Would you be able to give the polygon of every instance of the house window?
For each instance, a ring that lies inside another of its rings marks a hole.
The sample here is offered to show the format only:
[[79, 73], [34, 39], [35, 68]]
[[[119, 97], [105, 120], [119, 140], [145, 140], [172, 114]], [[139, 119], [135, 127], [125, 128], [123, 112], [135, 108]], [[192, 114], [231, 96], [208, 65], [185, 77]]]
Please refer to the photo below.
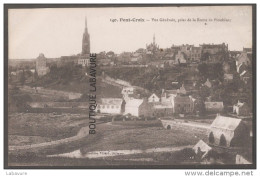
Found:
[[111, 108], [113, 109], [114, 107], [112, 104]]
[[110, 105], [107, 105], [107, 108], [110, 108]]
[[105, 105], [102, 105], [103, 110], [105, 107]]

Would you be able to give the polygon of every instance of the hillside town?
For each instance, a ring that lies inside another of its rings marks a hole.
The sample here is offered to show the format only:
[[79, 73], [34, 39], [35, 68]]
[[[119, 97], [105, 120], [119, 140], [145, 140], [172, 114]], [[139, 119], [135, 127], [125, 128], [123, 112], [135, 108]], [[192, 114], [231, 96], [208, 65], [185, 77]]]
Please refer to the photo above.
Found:
[[[254, 61], [252, 48], [244, 48], [239, 51], [230, 51], [227, 43], [215, 44], [201, 44], [197, 46], [191, 44], [173, 45], [166, 48], [160, 48], [156, 41], [159, 34], [153, 34], [152, 42], [141, 48], [131, 52], [124, 52], [117, 54], [111, 51], [97, 53], [98, 73], [98, 96], [96, 114], [98, 119], [111, 118], [110, 123], [122, 122], [159, 121], [167, 132], [183, 129], [199, 132], [204, 136], [194, 138], [195, 143], [191, 144], [195, 154], [192, 159], [204, 164], [218, 163], [223, 164], [252, 164], [252, 139], [254, 135], [252, 126], [253, 112], [253, 67]], [[49, 109], [72, 110], [73, 113], [87, 110], [89, 104], [87, 100], [90, 56], [91, 51], [87, 20], [85, 20], [85, 27], [82, 39], [82, 53], [69, 56], [62, 56], [58, 58], [48, 58], [42, 53], [34, 60], [25, 60], [24, 63], [10, 60], [8, 72], [10, 93], [15, 93], [9, 96], [9, 111], [27, 114]], [[20, 92], [26, 93], [22, 98], [14, 96]], [[57, 111], [50, 111], [53, 115], [64, 114]]]

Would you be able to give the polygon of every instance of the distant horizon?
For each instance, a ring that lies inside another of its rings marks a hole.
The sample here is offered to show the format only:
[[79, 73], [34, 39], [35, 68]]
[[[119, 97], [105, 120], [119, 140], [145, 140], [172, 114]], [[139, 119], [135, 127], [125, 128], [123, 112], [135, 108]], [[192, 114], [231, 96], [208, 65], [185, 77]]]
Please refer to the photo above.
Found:
[[[64, 56], [76, 56], [80, 54], [81, 53], [69, 55], [63, 55], [59, 57], [49, 57], [45, 56], [45, 54], [43, 53], [46, 59], [56, 59], [60, 58]], [[8, 58], [11, 60], [32, 60], [36, 59], [39, 55], [40, 53], [34, 58]], [[116, 54], [120, 54], [124, 52], [129, 52], [133, 53], [138, 49], [139, 49], [141, 48], [137, 48], [136, 50], [132, 51], [124, 51], [120, 53], [117, 53], [111, 50], [109, 51], [102, 51], [100, 52], [105, 52], [107, 53], [111, 51], [115, 53]], [[228, 48], [228, 51], [236, 51], [238, 52], [243, 51], [243, 48], [240, 50], [229, 50]], [[181, 45], [176, 44], [175, 46], [186, 45], [194, 45], [192, 44], [179, 44]], [[205, 44], [211, 44], [213, 43], [204, 43]], [[212, 44], [214, 45], [218, 45], [214, 43]], [[147, 49], [145, 47], [141, 49]], [[198, 46], [196, 45], [193, 46], [198, 47], [199, 45]], [[99, 52], [97, 53], [95, 54], [97, 54], [101, 53]], [[204, 44], [203, 43], [201, 44], [200, 45]], [[246, 48], [248, 47], [243, 47], [245, 48]], [[221, 44], [223, 43], [218, 43]], [[172, 47], [167, 47], [170, 48]], [[167, 48], [162, 48], [165, 49]], [[225, 44], [227, 44], [226, 42]]]
[[[218, 44], [227, 43], [230, 51], [240, 51], [244, 48], [252, 48], [252, 10], [250, 6], [208, 6], [186, 7], [149, 7], [107, 8], [73, 8], [19, 9], [12, 9], [8, 11], [9, 17], [8, 25], [9, 39], [9, 59], [36, 59], [40, 53], [44, 54], [46, 58], [59, 58], [62, 56], [70, 56], [80, 54], [85, 22], [85, 17], [87, 17], [88, 31], [90, 35], [90, 49], [92, 53], [107, 52], [112, 51], [118, 54], [125, 52], [133, 52], [140, 48], [146, 48], [146, 44], [151, 44], [154, 33], [156, 37], [156, 43], [162, 48], [170, 48], [173, 44], [176, 45], [188, 44], [196, 46], [200, 44]], [[111, 19], [119, 19], [122, 18], [142, 18], [146, 19], [159, 18], [167, 19], [172, 18], [178, 19], [193, 18], [205, 19], [206, 18], [231, 19], [231, 22], [193, 22], [183, 22], [179, 23], [169, 22], [111, 22]]]

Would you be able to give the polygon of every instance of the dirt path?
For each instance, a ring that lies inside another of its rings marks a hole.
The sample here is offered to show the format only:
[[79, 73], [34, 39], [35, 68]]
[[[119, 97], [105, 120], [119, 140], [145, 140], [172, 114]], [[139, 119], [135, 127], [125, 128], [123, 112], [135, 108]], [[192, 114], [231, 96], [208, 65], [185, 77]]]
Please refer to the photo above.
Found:
[[102, 78], [102, 81], [106, 83], [111, 85], [116, 86], [122, 89], [125, 87], [132, 87], [138, 90], [141, 90], [147, 93], [148, 93], [150, 92], [146, 89], [138, 86], [129, 85], [131, 86], [127, 85], [123, 85], [115, 82], [111, 80], [107, 80], [106, 78]]
[[76, 158], [87, 158], [91, 159], [96, 158], [101, 158], [117, 156], [122, 155], [132, 155], [144, 153], [148, 153], [167, 152], [173, 152], [181, 150], [185, 148], [190, 148], [194, 146], [192, 145], [188, 145], [186, 146], [170, 147], [158, 148], [154, 148], [143, 150], [139, 149], [127, 150], [116, 150], [98, 151], [94, 151], [83, 154], [78, 150], [68, 153], [61, 154], [49, 155], [46, 157], [59, 157]]
[[21, 91], [26, 92], [33, 95], [39, 95], [47, 97], [53, 97], [57, 98], [56, 97], [60, 98], [60, 97], [68, 99], [77, 99], [81, 97], [82, 95], [81, 93], [73, 92], [64, 91], [51, 89], [43, 88], [42, 87], [37, 89], [37, 90], [33, 87], [28, 86], [24, 86], [19, 88]]
[[66, 143], [72, 142], [80, 139], [87, 136], [89, 133], [89, 128], [88, 126], [86, 127], [82, 127], [79, 131], [75, 136], [59, 140], [47, 142], [36, 144], [27, 145], [19, 146], [10, 146], [8, 147], [9, 151], [22, 150], [30, 149], [35, 148], [39, 148], [51, 146], [56, 145], [60, 145]]
[[164, 127], [165, 128], [167, 128], [168, 125], [175, 125], [188, 126], [197, 128], [208, 129], [210, 128], [210, 124], [203, 123], [193, 122], [175, 121], [177, 120], [161, 120]]
[[194, 122], [184, 123], [186, 122], [182, 123], [182, 125], [185, 125], [198, 128], [209, 129], [210, 128], [210, 124], [200, 123]]

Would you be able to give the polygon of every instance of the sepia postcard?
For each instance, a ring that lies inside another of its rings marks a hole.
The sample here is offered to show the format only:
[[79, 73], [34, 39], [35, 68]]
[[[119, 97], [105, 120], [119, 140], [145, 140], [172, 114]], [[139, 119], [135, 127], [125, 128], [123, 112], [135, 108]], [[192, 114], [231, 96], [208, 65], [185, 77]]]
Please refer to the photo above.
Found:
[[4, 119], [5, 139], [5, 169], [72, 168], [87, 169], [91, 168], [170, 169], [227, 169], [256, 169], [256, 38], [256, 4], [180, 5], [93, 5], [88, 4], [78, 5], [53, 5], [43, 4], [33, 5], [5, 4], [4, 11], [5, 24], [4, 28], [5, 46], [4, 60], [5, 70], [5, 115]]

